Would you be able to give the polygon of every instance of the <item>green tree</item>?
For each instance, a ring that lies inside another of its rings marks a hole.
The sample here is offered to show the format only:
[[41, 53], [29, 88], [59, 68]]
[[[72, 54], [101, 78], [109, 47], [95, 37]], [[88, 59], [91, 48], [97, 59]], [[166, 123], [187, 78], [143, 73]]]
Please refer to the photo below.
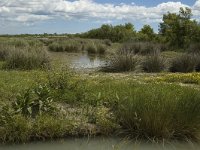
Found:
[[155, 37], [155, 34], [153, 28], [149, 25], [144, 25], [142, 29], [138, 32], [139, 40], [146, 41], [153, 41]]
[[192, 13], [190, 8], [180, 8], [179, 14], [173, 13], [168, 12], [168, 13], [163, 15], [163, 21], [164, 22], [160, 23], [160, 27], [159, 31], [161, 35], [165, 37], [166, 41], [167, 42], [172, 46], [178, 48], [185, 48], [193, 42], [195, 41], [193, 40], [197, 40], [196, 37], [197, 31], [199, 27], [198, 23], [194, 20], [191, 20]]

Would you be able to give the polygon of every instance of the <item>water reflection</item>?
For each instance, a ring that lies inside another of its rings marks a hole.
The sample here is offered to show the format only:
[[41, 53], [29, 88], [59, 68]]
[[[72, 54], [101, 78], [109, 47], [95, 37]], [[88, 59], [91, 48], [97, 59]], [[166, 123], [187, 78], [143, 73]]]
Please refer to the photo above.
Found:
[[104, 56], [92, 55], [88, 55], [84, 53], [51, 53], [51, 57], [53, 60], [53, 61], [61, 63], [63, 65], [69, 64], [70, 66], [71, 67], [77, 69], [93, 69], [98, 68], [104, 65], [105, 63], [105, 58]]

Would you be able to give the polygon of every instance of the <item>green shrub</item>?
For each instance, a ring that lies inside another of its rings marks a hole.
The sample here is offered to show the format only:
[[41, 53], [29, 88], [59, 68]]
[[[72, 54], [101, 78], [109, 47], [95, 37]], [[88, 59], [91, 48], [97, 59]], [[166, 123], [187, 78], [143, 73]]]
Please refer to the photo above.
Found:
[[9, 69], [15, 69], [28, 70], [42, 68], [46, 67], [50, 65], [49, 57], [47, 51], [42, 47], [32, 47], [34, 48], [30, 48], [20, 49], [16, 48], [9, 51], [9, 53], [5, 60], [4, 68]]
[[190, 89], [183, 87], [171, 85], [159, 84], [135, 84], [134, 88], [130, 88], [126, 91], [121, 87], [124, 92], [121, 96], [119, 92], [116, 97], [117, 101], [117, 105], [113, 109], [117, 117], [122, 128], [123, 133], [128, 136], [134, 138], [140, 138], [156, 140], [160, 140], [167, 139], [167, 140], [176, 139], [180, 140], [197, 139], [199, 138], [200, 120], [200, 96], [199, 92], [193, 89]]
[[151, 73], [149, 72], [160, 72], [165, 70], [166, 66], [166, 60], [158, 54], [152, 54], [154, 55], [150, 55], [146, 57], [145, 58], [142, 64], [143, 71]]
[[195, 69], [196, 64], [195, 59], [196, 58], [192, 55], [188, 54], [182, 54], [182, 55], [172, 60], [170, 68], [171, 73], [172, 72], [185, 72], [183, 73], [189, 72], [193, 72]]

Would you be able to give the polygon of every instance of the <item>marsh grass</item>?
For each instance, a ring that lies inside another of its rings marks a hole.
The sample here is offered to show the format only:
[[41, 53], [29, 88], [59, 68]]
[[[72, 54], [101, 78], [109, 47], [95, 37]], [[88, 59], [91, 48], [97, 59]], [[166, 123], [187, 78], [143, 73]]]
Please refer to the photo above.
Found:
[[110, 57], [108, 59], [106, 67], [102, 67], [104, 68], [101, 70], [108, 72], [120, 72], [135, 71], [139, 70], [140, 62], [141, 59], [140, 58], [138, 55], [136, 55], [130, 51], [127, 51], [127, 49], [121, 49], [117, 51], [117, 53]]
[[44, 47], [34, 47], [30, 48], [15, 48], [11, 49], [6, 57], [4, 66], [3, 67], [3, 68], [8, 69], [15, 69], [26, 70], [37, 69], [41, 69], [45, 67], [49, 67], [50, 63], [50, 59], [49, 58], [48, 53], [45, 49]]
[[191, 72], [195, 71], [196, 61], [195, 57], [193, 56], [195, 55], [187, 54], [183, 54], [173, 59], [170, 66], [169, 70], [172, 72], [182, 72], [184, 73]]
[[161, 46], [161, 45], [150, 42], [127, 42], [129, 43], [125, 43], [122, 45], [122, 49], [127, 49], [125, 50], [130, 51], [135, 54], [144, 55], [152, 54], [156, 52], [161, 51], [163, 50]]
[[53, 43], [49, 45], [49, 49], [50, 51], [59, 52], [80, 52], [82, 50], [82, 46], [79, 42], [73, 41], [61, 41], [57, 42], [53, 42]]
[[160, 55], [159, 53], [156, 53], [146, 56], [144, 60], [143, 59], [142, 67], [143, 71], [150, 73], [161, 72], [165, 70], [167, 66], [167, 62], [166, 59], [161, 56]]
[[122, 128], [123, 133], [127, 136], [134, 138], [148, 139], [157, 141], [165, 139], [168, 140], [176, 139], [181, 140], [186, 140], [191, 139], [195, 140], [199, 139], [199, 130], [200, 124], [199, 120], [200, 116], [200, 102], [200, 96], [199, 92], [192, 89], [189, 89], [172, 85], [156, 84], [143, 84], [131, 89], [126, 92], [124, 90], [124, 94], [127, 93], [127, 95], [117, 95], [116, 99], [118, 104], [114, 111], [117, 117]]

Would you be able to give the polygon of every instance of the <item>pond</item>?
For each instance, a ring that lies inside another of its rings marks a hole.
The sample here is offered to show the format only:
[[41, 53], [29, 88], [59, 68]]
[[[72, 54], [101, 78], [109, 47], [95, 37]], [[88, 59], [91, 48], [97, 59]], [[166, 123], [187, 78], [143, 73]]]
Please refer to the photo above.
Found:
[[85, 53], [67, 53], [63, 52], [53, 53], [51, 51], [50, 55], [52, 60], [56, 63], [58, 63], [62, 65], [68, 65], [72, 68], [76, 69], [77, 70], [93, 69], [97, 69], [104, 65], [105, 65], [105, 56], [91, 55], [89, 55]]
[[52, 142], [38, 142], [27, 144], [18, 145], [0, 146], [0, 150], [198, 150], [200, 147], [196, 146], [193, 144], [165, 144], [167, 145], [161, 144], [142, 144], [138, 142], [133, 143], [133, 142], [117, 139], [119, 138], [98, 138], [90, 139], [84, 138], [82, 139], [69, 139]]

